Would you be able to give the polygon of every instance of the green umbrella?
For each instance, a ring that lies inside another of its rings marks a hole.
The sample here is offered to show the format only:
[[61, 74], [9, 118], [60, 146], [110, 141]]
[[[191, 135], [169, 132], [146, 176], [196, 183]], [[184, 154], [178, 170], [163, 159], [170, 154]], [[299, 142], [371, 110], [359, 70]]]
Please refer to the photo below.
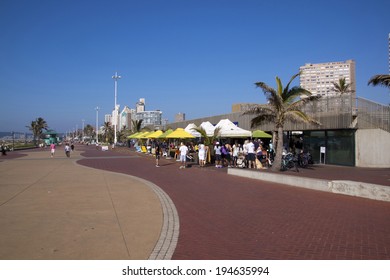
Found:
[[269, 134], [261, 130], [257, 130], [252, 132], [252, 137], [255, 138], [272, 138], [272, 135]]

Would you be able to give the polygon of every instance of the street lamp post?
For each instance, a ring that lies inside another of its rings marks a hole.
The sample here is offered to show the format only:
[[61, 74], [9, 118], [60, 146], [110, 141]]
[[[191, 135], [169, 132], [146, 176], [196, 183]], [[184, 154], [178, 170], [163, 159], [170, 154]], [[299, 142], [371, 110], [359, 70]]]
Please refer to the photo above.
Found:
[[95, 108], [96, 112], [96, 143], [98, 143], [98, 129], [99, 131], [98, 124], [98, 112], [100, 108], [98, 107]]
[[119, 77], [116, 71], [114, 76], [111, 77], [114, 79], [114, 97], [115, 101], [114, 108], [114, 117], [113, 115], [114, 121], [114, 146], [116, 145], [117, 141], [117, 106], [117, 82], [121, 77], [120, 75]]

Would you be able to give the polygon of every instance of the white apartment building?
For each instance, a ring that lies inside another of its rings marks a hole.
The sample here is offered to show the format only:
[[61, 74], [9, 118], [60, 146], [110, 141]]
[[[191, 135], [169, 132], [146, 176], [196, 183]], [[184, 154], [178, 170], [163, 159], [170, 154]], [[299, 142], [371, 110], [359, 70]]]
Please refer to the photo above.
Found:
[[351, 89], [353, 92], [353, 97], [357, 96], [356, 95], [356, 88], [355, 65], [355, 60], [346, 60], [348, 61], [319, 63], [317, 64], [308, 63], [300, 67], [300, 86], [308, 90], [313, 94], [325, 96], [331, 96], [336, 94], [332, 82], [338, 83], [340, 78], [345, 78], [346, 82], [351, 85]]
[[112, 117], [112, 115], [110, 114], [105, 114], [104, 121], [105, 122], [111, 123]]
[[136, 104], [136, 113], [145, 111], [145, 98], [140, 98], [138, 102]]
[[139, 120], [143, 120], [142, 124], [142, 128], [146, 126], [152, 126], [157, 127], [162, 125], [162, 112], [158, 110], [154, 111], [147, 111], [137, 112], [136, 115], [136, 119]]
[[125, 106], [120, 114], [119, 123], [120, 129], [123, 129], [125, 126], [127, 129], [131, 129], [132, 124], [131, 121], [135, 112], [135, 110], [130, 108], [127, 106]]

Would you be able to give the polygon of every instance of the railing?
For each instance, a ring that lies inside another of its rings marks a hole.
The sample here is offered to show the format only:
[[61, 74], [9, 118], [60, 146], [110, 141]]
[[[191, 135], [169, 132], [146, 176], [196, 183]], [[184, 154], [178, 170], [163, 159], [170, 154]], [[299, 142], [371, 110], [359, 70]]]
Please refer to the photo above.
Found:
[[[390, 132], [390, 107], [383, 105], [361, 98], [356, 98], [347, 94], [343, 96], [331, 96], [322, 98], [314, 102], [307, 104], [302, 110], [322, 124], [318, 125], [297, 122], [287, 121], [284, 126], [284, 130], [289, 131], [314, 130], [337, 129], [366, 128], [380, 128]], [[243, 112], [232, 113], [207, 117], [168, 124], [169, 128], [185, 127], [190, 123], [194, 123], [198, 126], [204, 121], [209, 121], [213, 124], [217, 123], [222, 119], [229, 119], [234, 122], [238, 122], [238, 126], [243, 129], [252, 130], [250, 124], [253, 115], [243, 115]], [[271, 131], [275, 128], [273, 124], [269, 123], [260, 126], [256, 128], [266, 131]]]
[[390, 132], [390, 106], [388, 106], [373, 102], [369, 100], [362, 98], [357, 98], [357, 102], [358, 106], [357, 105], [358, 125], [359, 128], [379, 128], [384, 130]]

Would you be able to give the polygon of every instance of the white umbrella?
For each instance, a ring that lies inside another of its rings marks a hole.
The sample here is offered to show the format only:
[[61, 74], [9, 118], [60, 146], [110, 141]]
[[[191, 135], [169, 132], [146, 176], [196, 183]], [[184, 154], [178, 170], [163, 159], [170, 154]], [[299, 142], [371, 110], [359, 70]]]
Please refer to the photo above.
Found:
[[220, 129], [219, 135], [223, 138], [224, 137], [250, 137], [252, 136], [252, 132], [238, 127], [234, 123], [227, 119], [223, 119], [216, 125], [216, 129], [218, 126]]
[[201, 134], [193, 129], [198, 127], [193, 123], [189, 123], [191, 124], [188, 124], [186, 128], [184, 130], [189, 133], [196, 137], [201, 137]]
[[206, 132], [207, 136], [213, 136], [214, 134], [215, 127], [208, 121], [204, 122], [201, 122], [203, 123], [199, 126], [202, 127]]

